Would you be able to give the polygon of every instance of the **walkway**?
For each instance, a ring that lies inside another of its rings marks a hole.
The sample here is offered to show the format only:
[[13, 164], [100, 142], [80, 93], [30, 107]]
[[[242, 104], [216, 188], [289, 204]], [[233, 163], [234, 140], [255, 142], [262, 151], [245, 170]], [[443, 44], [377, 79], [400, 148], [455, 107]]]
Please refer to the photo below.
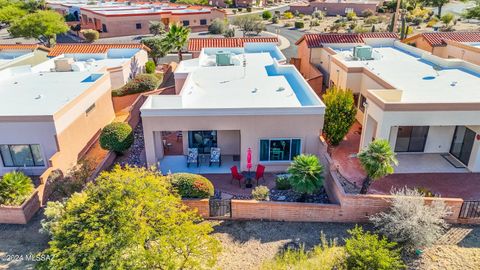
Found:
[[[242, 186], [240, 189], [238, 182], [234, 181], [231, 183], [231, 174], [201, 174], [212, 182], [216, 190], [227, 194], [222, 194], [222, 197], [228, 198], [228, 195], [233, 195], [237, 197], [247, 197], [251, 196], [252, 191], [256, 185], [255, 181], [252, 183], [254, 184], [253, 188], [245, 188], [245, 184], [246, 183], [242, 182]], [[275, 187], [275, 180], [276, 176], [272, 173], [265, 173], [265, 181], [263, 180], [259, 181], [259, 185], [263, 185], [271, 189]]]

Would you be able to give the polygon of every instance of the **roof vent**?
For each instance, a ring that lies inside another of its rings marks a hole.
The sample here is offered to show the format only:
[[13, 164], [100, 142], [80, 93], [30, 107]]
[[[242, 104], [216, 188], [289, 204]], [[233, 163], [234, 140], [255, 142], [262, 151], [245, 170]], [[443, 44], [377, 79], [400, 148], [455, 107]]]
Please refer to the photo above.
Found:
[[285, 90], [285, 88], [284, 87], [280, 87], [275, 91], [280, 92], [281, 92]]
[[41, 96], [40, 94], [36, 96], [35, 99], [38, 100], [42, 98], [42, 94]]

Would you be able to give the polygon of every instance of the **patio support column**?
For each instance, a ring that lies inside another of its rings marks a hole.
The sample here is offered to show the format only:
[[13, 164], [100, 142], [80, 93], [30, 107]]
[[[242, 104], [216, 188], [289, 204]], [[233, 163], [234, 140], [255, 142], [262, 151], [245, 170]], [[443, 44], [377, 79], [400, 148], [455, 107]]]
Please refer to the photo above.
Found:
[[468, 127], [470, 128], [474, 131], [476, 132], [474, 143], [472, 147], [472, 149], [468, 167], [469, 170], [473, 172], [480, 172], [480, 141], [477, 136], [479, 136], [480, 132], [480, 126], [475, 126], [477, 127]]
[[359, 147], [359, 151], [363, 150], [372, 140], [375, 135], [377, 126], [377, 122], [369, 115], [366, 115], [365, 120], [363, 124], [363, 130], [361, 134], [360, 144]]
[[145, 123], [144, 125], [144, 137], [145, 151], [147, 164], [150, 166], [152, 165], [156, 165], [157, 161], [155, 154], [155, 149], [154, 136], [154, 132], [147, 129]]

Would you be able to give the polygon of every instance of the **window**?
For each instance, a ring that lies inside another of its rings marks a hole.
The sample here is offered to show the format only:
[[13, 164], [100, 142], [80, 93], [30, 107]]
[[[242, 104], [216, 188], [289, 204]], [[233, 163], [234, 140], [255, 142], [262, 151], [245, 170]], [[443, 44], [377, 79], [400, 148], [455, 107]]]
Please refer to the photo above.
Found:
[[30, 145], [27, 144], [23, 145], [0, 145], [0, 152], [2, 159], [4, 167], [25, 167], [45, 166], [44, 161], [41, 154], [40, 145], [36, 144]]
[[189, 26], [189, 20], [184, 20], [183, 22], [182, 20], [183, 26]]
[[260, 161], [291, 161], [296, 156], [300, 154], [301, 150], [301, 139], [261, 139], [260, 142]]
[[211, 148], [213, 147], [217, 147], [217, 131], [215, 130], [209, 130], [205, 131], [189, 131], [188, 137], [189, 141], [189, 148], [198, 148], [199, 154], [208, 154], [211, 152]]
[[105, 24], [102, 24], [102, 32], [107, 32], [107, 28]]
[[142, 27], [141, 23], [136, 23], [136, 29], [141, 29]]
[[363, 112], [365, 111], [365, 105], [367, 102], [367, 100], [364, 95], [360, 94], [360, 100], [358, 104], [358, 109]]
[[95, 103], [94, 103], [90, 106], [89, 106], [85, 112], [88, 117], [89, 113], [95, 109]]
[[426, 141], [428, 136], [429, 126], [399, 126], [398, 129], [396, 143], [395, 148], [395, 152], [423, 152], [425, 147]]
[[354, 9], [352, 8], [345, 8], [345, 14], [349, 13], [354, 12]]
[[200, 21], [200, 25], [206, 25], [207, 24], [207, 20], [205, 19], [201, 19]]

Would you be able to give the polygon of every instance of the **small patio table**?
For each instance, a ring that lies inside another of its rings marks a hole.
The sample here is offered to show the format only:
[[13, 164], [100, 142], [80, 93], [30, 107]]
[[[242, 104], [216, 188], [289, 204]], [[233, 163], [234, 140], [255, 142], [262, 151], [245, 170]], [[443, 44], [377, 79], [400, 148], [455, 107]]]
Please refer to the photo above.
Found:
[[252, 180], [254, 172], [244, 171], [243, 170], [242, 174], [245, 178], [245, 187], [247, 188], [251, 188], [253, 187]]

